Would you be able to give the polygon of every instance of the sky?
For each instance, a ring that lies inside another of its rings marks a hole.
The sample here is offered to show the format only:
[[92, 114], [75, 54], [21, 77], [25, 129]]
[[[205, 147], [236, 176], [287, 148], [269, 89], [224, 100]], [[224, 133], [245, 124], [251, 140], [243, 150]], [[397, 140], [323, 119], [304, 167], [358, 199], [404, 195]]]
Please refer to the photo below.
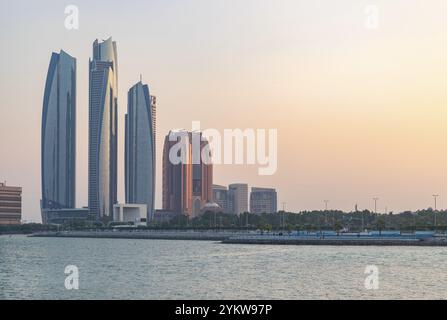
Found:
[[[156, 208], [161, 206], [161, 157], [164, 136], [173, 128], [191, 128], [193, 121], [200, 121], [202, 128], [231, 129], [278, 129], [278, 169], [273, 176], [259, 176], [257, 165], [215, 165], [213, 182], [224, 185], [242, 181], [252, 186], [277, 188], [279, 205], [290, 211], [324, 209], [324, 199], [330, 200], [328, 207], [350, 211], [358, 204], [359, 209], [373, 209], [373, 197], [378, 197], [378, 212], [412, 210], [433, 206], [433, 194], [439, 194], [438, 209], [447, 206], [447, 150], [443, 144], [447, 136], [447, 18], [447, 2], [443, 0], [307, 0], [241, 0], [67, 1], [12, 1], [0, 0], [0, 155], [0, 181], [23, 187], [23, 220], [40, 221], [39, 201], [41, 197], [40, 162], [40, 136], [43, 93], [51, 52], [62, 49], [77, 58], [77, 206], [87, 206], [88, 64], [94, 40], [112, 37], [117, 42], [119, 79], [119, 201], [124, 202], [124, 121], [128, 89], [142, 78], [157, 98], [157, 157]], [[67, 30], [64, 25], [66, 5], [76, 5], [79, 9], [79, 30]], [[371, 5], [378, 13], [371, 28]]]

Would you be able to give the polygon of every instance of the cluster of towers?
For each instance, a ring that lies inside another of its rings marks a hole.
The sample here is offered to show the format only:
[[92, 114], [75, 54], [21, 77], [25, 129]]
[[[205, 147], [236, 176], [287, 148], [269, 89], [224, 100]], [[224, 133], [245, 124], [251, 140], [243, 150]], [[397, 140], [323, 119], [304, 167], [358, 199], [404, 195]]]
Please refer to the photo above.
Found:
[[[68, 217], [73, 219], [82, 218], [107, 224], [114, 220], [114, 206], [117, 206], [118, 162], [118, 64], [116, 43], [110, 38], [101, 42], [95, 40], [93, 44], [93, 55], [89, 62], [89, 89], [88, 106], [89, 110], [88, 155], [88, 208], [75, 209], [76, 195], [76, 59], [63, 51], [52, 54], [46, 80], [43, 105], [41, 139], [42, 193], [41, 206], [43, 223], [48, 223], [54, 215], [61, 220]], [[189, 217], [195, 217], [207, 210], [221, 210], [225, 212], [238, 214], [248, 211], [247, 199], [248, 187], [244, 184], [232, 184], [227, 192], [219, 186], [213, 186], [213, 167], [209, 151], [209, 161], [202, 161], [201, 156], [205, 149], [210, 150], [208, 141], [199, 130], [191, 132], [181, 129], [170, 131], [165, 139], [163, 149], [163, 163], [162, 212], [185, 215]], [[150, 94], [149, 88], [141, 80], [128, 90], [127, 103], [127, 112], [125, 116], [124, 176], [125, 184], [125, 203], [131, 205], [143, 205], [146, 211], [145, 219], [149, 223], [154, 218], [156, 151], [156, 97]], [[276, 212], [276, 190], [253, 188], [250, 198], [250, 212]], [[177, 162], [170, 160], [172, 150], [188, 150], [183, 156], [183, 161]]]
[[[76, 193], [76, 59], [63, 51], [52, 54], [45, 87], [42, 118], [41, 144], [42, 198], [41, 202], [42, 218], [44, 223], [49, 222], [49, 216], [55, 213], [59, 217], [66, 215], [79, 216], [84, 212], [89, 220], [107, 223], [113, 221], [113, 210], [117, 203], [118, 149], [118, 64], [116, 43], [110, 38], [100, 43], [97, 39], [93, 44], [93, 56], [89, 62], [89, 112], [88, 155], [88, 209], [75, 209]], [[147, 209], [146, 221], [150, 222], [154, 216], [156, 151], [156, 97], [150, 94], [149, 87], [140, 80], [128, 92], [125, 120], [125, 139], [124, 154], [125, 178], [125, 200], [127, 204], [144, 204]], [[163, 207], [164, 211], [191, 216], [197, 216], [206, 204], [212, 202], [212, 164], [194, 164], [188, 159], [184, 163], [172, 164], [168, 156], [171, 146], [181, 142], [168, 140], [172, 130], [166, 137], [163, 156]], [[204, 138], [200, 149], [208, 143]], [[194, 133], [185, 131], [188, 136]]]
[[[43, 105], [41, 139], [42, 198], [41, 203], [42, 217], [45, 222], [45, 211], [75, 209], [76, 167], [76, 59], [62, 50], [52, 54], [46, 80]], [[89, 62], [89, 107], [88, 162], [88, 214], [90, 219], [107, 223], [113, 219], [113, 207], [117, 202], [118, 150], [118, 66], [116, 43], [110, 38], [100, 43], [97, 39], [93, 44], [93, 56]], [[147, 204], [147, 217], [150, 219], [154, 212], [155, 180], [155, 150], [156, 98], [150, 95], [149, 88], [140, 81], [128, 91], [127, 113], [125, 117], [125, 202]]]

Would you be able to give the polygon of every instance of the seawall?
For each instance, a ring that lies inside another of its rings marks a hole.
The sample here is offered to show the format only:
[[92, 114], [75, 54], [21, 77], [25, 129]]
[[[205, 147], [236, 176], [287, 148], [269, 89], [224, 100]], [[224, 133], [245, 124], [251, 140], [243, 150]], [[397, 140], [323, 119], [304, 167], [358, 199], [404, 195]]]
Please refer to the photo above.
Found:
[[383, 239], [378, 238], [376, 239], [372, 238], [362, 239], [337, 239], [331, 238], [327, 239], [317, 239], [286, 237], [281, 238], [265, 237], [249, 237], [245, 238], [231, 237], [226, 239], [222, 240], [223, 243], [230, 244], [276, 245], [317, 245], [350, 246], [447, 246], [447, 241], [437, 240], [404, 239], [389, 239], [391, 238]]
[[171, 240], [196, 240], [219, 241], [229, 238], [235, 234], [212, 232], [169, 232], [125, 231], [70, 231], [68, 232], [50, 232], [36, 233], [29, 236], [34, 237], [53, 237], [76, 238], [96, 238], [119, 239], [138, 239]]
[[241, 232], [211, 231], [165, 231], [143, 230], [133, 231], [121, 230], [119, 231], [73, 231], [51, 232], [41, 232], [30, 235], [30, 237], [83, 238], [129, 239], [179, 240], [188, 240], [219, 241], [225, 244], [279, 245], [328, 245], [341, 246], [345, 245], [354, 246], [447, 246], [447, 237], [428, 238], [422, 239], [414, 237], [364, 237], [342, 236], [334, 236], [321, 238], [313, 236], [302, 236], [254, 235]]

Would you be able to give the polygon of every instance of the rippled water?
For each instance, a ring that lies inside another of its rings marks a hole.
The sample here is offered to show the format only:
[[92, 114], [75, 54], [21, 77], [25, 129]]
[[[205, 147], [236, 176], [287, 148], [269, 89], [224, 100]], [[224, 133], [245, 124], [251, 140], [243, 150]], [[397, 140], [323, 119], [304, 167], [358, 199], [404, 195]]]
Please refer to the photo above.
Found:
[[[29, 238], [25, 236], [0, 236], [0, 299], [249, 299], [430, 299], [447, 299], [447, 248], [423, 247], [286, 246], [232, 245], [202, 241], [44, 238]], [[65, 277], [64, 270], [67, 265], [76, 265], [79, 270], [79, 290], [67, 290], [64, 285]], [[379, 290], [365, 290], [366, 265], [376, 265], [379, 269]]]

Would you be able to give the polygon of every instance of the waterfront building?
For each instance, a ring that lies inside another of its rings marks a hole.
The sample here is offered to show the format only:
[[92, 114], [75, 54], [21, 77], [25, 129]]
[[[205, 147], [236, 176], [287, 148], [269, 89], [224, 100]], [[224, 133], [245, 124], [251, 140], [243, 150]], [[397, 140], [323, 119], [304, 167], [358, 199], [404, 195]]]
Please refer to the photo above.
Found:
[[275, 189], [271, 188], [260, 188], [252, 187], [250, 195], [250, 213], [254, 214], [269, 213], [277, 213], [277, 193]]
[[8, 186], [7, 187], [6, 182], [0, 182], [0, 225], [13, 225], [21, 223], [22, 205], [22, 187]]
[[41, 209], [66, 208], [75, 208], [76, 170], [76, 59], [62, 50], [58, 53], [52, 53], [46, 80], [43, 103], [41, 135], [41, 190], [42, 194], [41, 203]]
[[243, 183], [235, 183], [229, 185], [228, 194], [228, 211], [235, 214], [239, 214], [243, 213], [248, 212], [248, 185]]
[[[212, 202], [213, 196], [212, 191], [213, 167], [211, 163], [206, 163], [199, 159], [193, 163], [193, 156], [194, 152], [192, 147], [194, 138], [200, 141], [200, 150], [196, 150], [201, 154], [204, 148], [208, 145], [208, 141], [203, 137], [201, 132], [190, 132], [182, 129], [180, 130], [171, 130], [165, 139], [163, 153], [163, 192], [162, 197], [163, 205], [163, 209], [192, 217], [200, 216], [201, 210], [206, 203]], [[171, 148], [178, 144], [185, 144], [181, 146], [185, 151], [185, 157], [182, 162], [176, 164], [171, 162], [169, 155]], [[177, 137], [176, 141], [170, 141], [169, 136]], [[181, 137], [187, 137], [183, 140]]]
[[145, 204], [124, 204], [118, 203], [113, 206], [113, 222], [117, 222], [132, 223], [135, 225], [142, 225], [140, 224], [146, 225], [147, 205]]
[[95, 40], [93, 44], [93, 56], [89, 63], [89, 127], [88, 180], [88, 204], [90, 213], [94, 219], [106, 222], [112, 220], [113, 206], [117, 201], [117, 107], [118, 77], [117, 54], [116, 42], [110, 38], [102, 42]]
[[131, 204], [146, 204], [147, 210], [146, 218], [148, 222], [152, 220], [154, 212], [155, 190], [155, 164], [156, 160], [155, 139], [155, 97], [149, 95], [149, 87], [140, 81], [131, 88], [128, 93], [128, 108], [125, 117], [125, 195], [126, 203]]

